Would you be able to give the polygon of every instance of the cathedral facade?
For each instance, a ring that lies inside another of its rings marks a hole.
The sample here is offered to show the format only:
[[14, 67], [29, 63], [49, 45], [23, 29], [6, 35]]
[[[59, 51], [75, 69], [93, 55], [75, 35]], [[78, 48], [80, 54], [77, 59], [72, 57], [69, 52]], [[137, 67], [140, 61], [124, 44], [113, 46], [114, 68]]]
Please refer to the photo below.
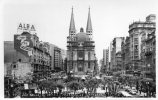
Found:
[[72, 72], [77, 75], [85, 75], [89, 73], [93, 73], [96, 69], [96, 59], [95, 50], [95, 46], [92, 35], [93, 37], [92, 31], [93, 33], [92, 26], [90, 12], [90, 8], [89, 8], [87, 24], [86, 31], [85, 33], [83, 28], [80, 28], [80, 32], [76, 32], [75, 23], [74, 19], [73, 8], [72, 9], [70, 24], [69, 31], [69, 36], [67, 38], [67, 72]]

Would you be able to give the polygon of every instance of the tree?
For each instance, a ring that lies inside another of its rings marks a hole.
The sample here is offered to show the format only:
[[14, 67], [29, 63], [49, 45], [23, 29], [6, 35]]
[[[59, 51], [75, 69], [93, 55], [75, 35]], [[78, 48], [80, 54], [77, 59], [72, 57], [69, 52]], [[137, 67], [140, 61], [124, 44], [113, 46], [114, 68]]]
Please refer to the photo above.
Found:
[[113, 94], [113, 95], [117, 95], [116, 94], [120, 88], [119, 85], [119, 83], [117, 82], [110, 82], [108, 86], [109, 92]]
[[46, 89], [48, 93], [52, 93], [53, 91], [53, 94], [55, 89], [56, 91], [57, 86], [56, 82], [53, 80], [48, 80], [47, 82]]
[[61, 94], [62, 90], [64, 87], [64, 85], [62, 84], [57, 84], [57, 86], [59, 90], [59, 94]]
[[61, 94], [63, 88], [65, 87], [64, 82], [63, 80], [59, 80], [56, 82], [56, 86], [59, 90], [59, 94]]
[[42, 91], [46, 88], [47, 84], [47, 83], [44, 79], [42, 82], [41, 80], [38, 84], [38, 86], [41, 91], [41, 98], [42, 96]]
[[72, 81], [68, 83], [67, 86], [69, 88], [74, 91], [74, 96], [76, 92], [76, 91], [84, 87], [78, 82], [76, 81]]
[[75, 81], [75, 77], [71, 77], [69, 74], [68, 77], [65, 79], [64, 80], [65, 83], [68, 83], [72, 81]]
[[[106, 90], [107, 93], [107, 89], [109, 88], [107, 88], [109, 84], [112, 84], [109, 82], [112, 82], [112, 79], [108, 78], [105, 78], [105, 79], [101, 81], [101, 83], [104, 87]], [[106, 86], [107, 86], [107, 87], [106, 88]]]
[[[91, 79], [86, 80], [84, 83], [84, 84], [87, 89], [87, 95], [90, 91], [90, 96], [93, 92], [95, 94], [96, 93], [96, 89], [98, 86], [100, 82], [99, 83], [98, 79], [91, 78]], [[94, 96], [95, 96], [95, 95], [94, 94]]]

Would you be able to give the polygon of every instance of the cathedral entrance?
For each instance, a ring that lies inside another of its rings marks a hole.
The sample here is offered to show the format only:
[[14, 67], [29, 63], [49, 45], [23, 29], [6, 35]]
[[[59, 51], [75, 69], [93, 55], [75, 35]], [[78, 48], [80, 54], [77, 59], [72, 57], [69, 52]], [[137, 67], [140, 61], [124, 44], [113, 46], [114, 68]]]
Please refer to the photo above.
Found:
[[84, 63], [80, 62], [78, 64], [78, 72], [83, 72], [83, 64]]

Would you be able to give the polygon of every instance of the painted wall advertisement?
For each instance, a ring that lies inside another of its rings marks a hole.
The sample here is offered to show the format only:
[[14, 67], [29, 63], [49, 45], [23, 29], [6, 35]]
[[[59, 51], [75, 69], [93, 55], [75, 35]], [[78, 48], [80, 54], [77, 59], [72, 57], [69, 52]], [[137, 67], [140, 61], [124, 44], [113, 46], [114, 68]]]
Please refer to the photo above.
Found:
[[27, 34], [23, 34], [19, 35], [18, 33], [18, 35], [14, 35], [14, 46], [15, 50], [16, 50], [25, 55], [26, 56], [31, 56], [32, 55], [33, 45], [32, 38], [31, 37], [32, 35], [28, 33]]

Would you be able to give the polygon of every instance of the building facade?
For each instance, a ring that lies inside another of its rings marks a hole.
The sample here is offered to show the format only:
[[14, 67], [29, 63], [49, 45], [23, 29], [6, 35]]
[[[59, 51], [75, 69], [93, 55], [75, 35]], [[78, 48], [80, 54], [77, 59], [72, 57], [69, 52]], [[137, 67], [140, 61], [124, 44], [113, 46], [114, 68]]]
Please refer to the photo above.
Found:
[[130, 68], [130, 38], [128, 37], [126, 37], [125, 44], [125, 63], [124, 67], [125, 65], [125, 70], [129, 70]]
[[128, 35], [123, 43], [122, 41], [122, 68], [124, 71], [132, 69], [130, 67], [130, 39]]
[[41, 42], [36, 34], [31, 34], [27, 32], [24, 31], [23, 33], [19, 34], [15, 34], [14, 37], [14, 48], [16, 51], [21, 53], [22, 54], [29, 60], [28, 63], [30, 63], [33, 69], [33, 73], [35, 79], [36, 76], [36, 79], [41, 79], [50, 77], [51, 65], [51, 58], [49, 49], [50, 47], [48, 43], [46, 42]]
[[95, 48], [94, 42], [92, 36], [93, 36], [92, 32], [93, 33], [91, 20], [90, 13], [90, 8], [89, 10], [87, 24], [86, 31], [85, 33], [83, 28], [81, 28], [79, 33], [76, 32], [75, 24], [74, 19], [73, 10], [72, 8], [71, 21], [70, 20], [69, 36], [67, 38], [67, 72], [73, 72], [75, 74], [83, 75], [89, 73], [93, 73], [94, 70], [96, 65]]
[[145, 55], [144, 59], [145, 57], [145, 65], [147, 66], [143, 67], [142, 66], [142, 70], [144, 73], [144, 77], [149, 78], [151, 78], [155, 80], [156, 78], [156, 44], [155, 31], [154, 31], [150, 34], [148, 34], [148, 36], [145, 42], [146, 44]]
[[50, 48], [49, 52], [50, 50], [51, 62], [51, 70], [54, 70], [54, 49], [55, 45], [50, 43], [49, 44]]
[[111, 68], [110, 69], [115, 72], [122, 70], [122, 49], [121, 51], [122, 47], [122, 42], [124, 41], [124, 37], [118, 37], [114, 38], [114, 39], [112, 43], [111, 59]]
[[[24, 55], [23, 54], [19, 52], [14, 49], [14, 41], [4, 41], [4, 76], [7, 77], [14, 78], [12, 77], [17, 78], [23, 77], [27, 74], [25, 73], [32, 73], [32, 69], [28, 66], [32, 66], [31, 65], [29, 62], [29, 58]], [[18, 70], [17, 71], [21, 70], [18, 68], [22, 68], [24, 69], [27, 67], [24, 65], [27, 65], [29, 70], [23, 70], [23, 72], [21, 73], [14, 73], [14, 69]]]
[[50, 47], [51, 62], [51, 68], [52, 72], [57, 71], [65, 70], [64, 69], [64, 63], [66, 56], [66, 51], [64, 49], [60, 48], [57, 46], [53, 44], [49, 43]]
[[109, 49], [103, 49], [103, 67], [105, 68], [102, 68], [106, 71], [110, 70], [109, 69]]
[[139, 21], [133, 22], [130, 26], [129, 24], [129, 29], [130, 45], [130, 59], [131, 65], [130, 63], [131, 70], [137, 71], [141, 70], [141, 67], [146, 66], [145, 63], [145, 59], [144, 61], [145, 57], [145, 52], [144, 52], [146, 47], [145, 43], [146, 37], [147, 39], [147, 34], [149, 34], [155, 30], [156, 23], [155, 22], [155, 15], [152, 14], [146, 17], [146, 21], [142, 22], [144, 21]]
[[54, 48], [54, 69], [57, 70], [59, 69], [62, 70], [62, 61], [61, 48], [60, 48], [56, 46]]
[[62, 70], [66, 72], [65, 69], [66, 66], [65, 65], [67, 62], [66, 54], [67, 56], [66, 51], [67, 50], [61, 49], [61, 53], [62, 63]]

